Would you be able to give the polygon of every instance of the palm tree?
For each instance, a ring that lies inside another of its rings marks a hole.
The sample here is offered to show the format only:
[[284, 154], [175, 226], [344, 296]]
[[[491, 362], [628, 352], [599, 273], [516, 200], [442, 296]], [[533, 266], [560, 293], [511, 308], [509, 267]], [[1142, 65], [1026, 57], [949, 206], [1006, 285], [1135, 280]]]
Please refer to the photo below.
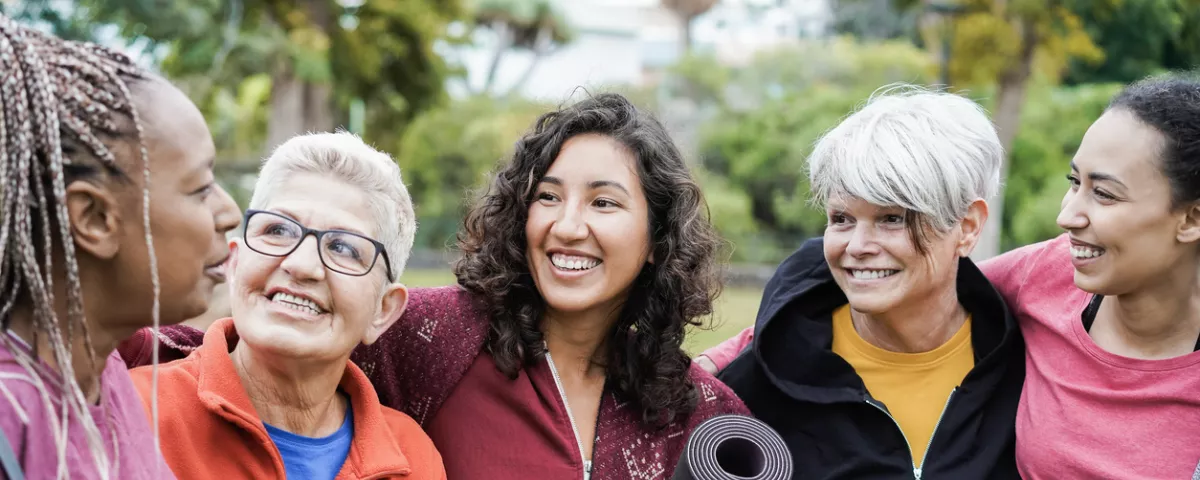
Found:
[[489, 68], [483, 89], [485, 93], [492, 91], [495, 85], [496, 76], [501, 60], [506, 52], [513, 50], [530, 50], [534, 57], [518, 81], [508, 89], [510, 93], [518, 90], [531, 76], [540, 60], [557, 48], [570, 42], [573, 38], [573, 33], [563, 15], [552, 0], [481, 0], [477, 3], [474, 17], [476, 24], [492, 30], [498, 35], [498, 41]]
[[684, 53], [689, 52], [692, 46], [691, 29], [692, 21], [697, 17], [711, 10], [720, 0], [659, 0], [662, 6], [673, 13], [680, 20], [680, 47]]

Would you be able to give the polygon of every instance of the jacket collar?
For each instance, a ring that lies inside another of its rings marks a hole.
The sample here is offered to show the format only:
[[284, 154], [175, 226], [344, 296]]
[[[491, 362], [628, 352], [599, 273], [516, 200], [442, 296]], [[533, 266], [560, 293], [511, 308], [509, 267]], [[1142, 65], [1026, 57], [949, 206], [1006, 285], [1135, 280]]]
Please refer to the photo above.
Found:
[[[198, 377], [198, 391], [200, 400], [208, 410], [237, 426], [265, 445], [273, 444], [242, 384], [229, 354], [239, 339], [232, 318], [224, 318], [212, 324], [205, 334], [203, 343], [196, 351], [199, 364]], [[342, 473], [352, 473], [353, 478], [369, 477], [379, 475], [408, 475], [411, 470], [407, 459], [396, 441], [396, 436], [390, 429], [377, 396], [368, 379], [358, 367], [347, 360], [347, 367], [338, 387], [348, 396], [353, 412], [354, 434], [349, 452]], [[271, 454], [278, 459], [278, 449], [271, 447]]]
[[[866, 389], [861, 379], [847, 362], [832, 352], [832, 311], [847, 303], [847, 298], [834, 281], [823, 253], [823, 239], [817, 238], [806, 242], [779, 266], [774, 277], [768, 282], [756, 324], [752, 353], [767, 377], [777, 388], [795, 398], [818, 403], [857, 402], [865, 399]], [[996, 290], [971, 260], [964, 258], [959, 261], [957, 283], [959, 301], [972, 316], [971, 342], [975, 353], [975, 366], [963, 381], [964, 387], [991, 392], [999, 382], [1011, 362], [1020, 360], [1022, 342], [1016, 320]]]

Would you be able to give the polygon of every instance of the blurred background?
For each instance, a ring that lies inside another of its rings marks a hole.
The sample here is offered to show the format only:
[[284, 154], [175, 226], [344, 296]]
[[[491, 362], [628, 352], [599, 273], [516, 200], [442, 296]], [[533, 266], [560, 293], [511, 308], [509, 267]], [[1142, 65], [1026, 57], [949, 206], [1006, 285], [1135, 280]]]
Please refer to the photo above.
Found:
[[990, 111], [1008, 153], [1003, 192], [992, 203], [993, 221], [975, 256], [982, 258], [1059, 234], [1055, 223], [1069, 162], [1084, 132], [1123, 84], [1151, 74], [1200, 67], [1200, 0], [0, 0], [0, 11], [65, 38], [95, 41], [121, 49], [182, 87], [205, 112], [218, 149], [217, 170], [221, 182], [245, 208], [259, 162], [275, 146], [296, 133], [345, 127], [392, 154], [401, 166], [415, 202], [420, 226], [414, 255], [403, 281], [411, 286], [451, 284], [452, 241], [466, 204], [538, 114], [592, 92], [617, 90], [658, 115], [669, 128], [702, 181], [714, 222], [729, 243], [729, 282], [710, 326], [691, 332], [686, 346], [695, 353], [753, 323], [762, 287], [775, 265], [806, 238], [822, 234], [824, 214], [809, 207], [803, 163], [815, 139], [882, 86], [896, 81], [943, 86], [977, 100]]

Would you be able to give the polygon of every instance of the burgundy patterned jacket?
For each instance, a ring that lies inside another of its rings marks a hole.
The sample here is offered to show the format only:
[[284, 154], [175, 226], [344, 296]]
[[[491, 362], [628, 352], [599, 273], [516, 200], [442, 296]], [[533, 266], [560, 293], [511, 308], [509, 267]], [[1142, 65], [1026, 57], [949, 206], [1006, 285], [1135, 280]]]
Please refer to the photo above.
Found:
[[[358, 347], [351, 358], [370, 378], [383, 405], [403, 411], [425, 427], [482, 350], [488, 327], [488, 315], [481, 299], [456, 286], [410, 289], [410, 300], [404, 315], [374, 345]], [[599, 439], [594, 451], [592, 478], [620, 480], [666, 480], [671, 476], [690, 432], [703, 421], [718, 415], [729, 414], [749, 415], [748, 410], [729, 388], [694, 364], [688, 374], [697, 387], [699, 395], [697, 406], [691, 414], [660, 430], [643, 424], [640, 411], [621, 399], [602, 398], [596, 432]], [[183, 358], [202, 342], [203, 332], [187, 326], [170, 326], [159, 331], [160, 363]], [[144, 329], [122, 345], [119, 350], [130, 367], [149, 364], [152, 343], [149, 329]]]

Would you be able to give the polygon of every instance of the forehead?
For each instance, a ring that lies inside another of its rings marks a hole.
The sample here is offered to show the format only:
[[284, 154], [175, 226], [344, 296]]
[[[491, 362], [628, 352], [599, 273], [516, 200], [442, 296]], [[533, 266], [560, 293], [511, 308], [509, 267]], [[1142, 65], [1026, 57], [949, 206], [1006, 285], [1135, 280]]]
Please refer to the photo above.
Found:
[[292, 217], [309, 228], [322, 229], [339, 229], [352, 231], [374, 237], [379, 233], [371, 220], [369, 205], [363, 192], [342, 181], [311, 173], [292, 173], [273, 186], [270, 194], [260, 209], [284, 213]]
[[143, 137], [147, 151], [152, 160], [152, 171], [167, 175], [180, 176], [207, 169], [215, 156], [215, 147], [210, 133], [202, 115], [192, 102], [179, 90], [162, 80], [151, 78], [137, 82], [132, 90], [136, 109], [143, 128]]
[[1164, 144], [1164, 139], [1160, 133], [1136, 118], [1133, 114], [1121, 109], [1108, 111], [1089, 127], [1073, 160], [1076, 167], [1083, 173], [1097, 172], [1109, 174], [1117, 177], [1125, 184], [1146, 182], [1165, 181], [1158, 158]]
[[545, 175], [556, 177], [566, 181], [572, 180], [591, 181], [601, 179], [618, 180], [627, 185], [638, 184], [638, 179], [634, 164], [635, 158], [628, 148], [611, 137], [595, 134], [582, 134], [568, 139], [563, 145], [557, 157]]

